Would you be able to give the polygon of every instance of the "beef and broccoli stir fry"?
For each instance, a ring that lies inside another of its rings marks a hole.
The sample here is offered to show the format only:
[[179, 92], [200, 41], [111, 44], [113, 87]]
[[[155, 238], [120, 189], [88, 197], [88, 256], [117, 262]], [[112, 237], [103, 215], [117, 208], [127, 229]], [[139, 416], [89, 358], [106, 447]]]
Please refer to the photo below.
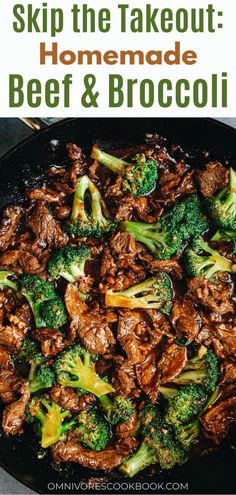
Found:
[[89, 468], [108, 471], [115, 468], [130, 478], [155, 463], [165, 470], [184, 463], [198, 442], [207, 441], [211, 446], [224, 443], [236, 419], [236, 337], [234, 280], [236, 269], [236, 173], [231, 165], [205, 159], [205, 163], [199, 168], [193, 167], [179, 147], [170, 147], [157, 135], [149, 136], [141, 145], [124, 150], [103, 149], [94, 144], [89, 157], [75, 144], [68, 144], [68, 161], [61, 166], [51, 165], [40, 185], [26, 191], [24, 204], [7, 206], [3, 211], [0, 232], [0, 395], [2, 406], [2, 430], [7, 437], [32, 430], [42, 448], [50, 450], [53, 463], [75, 462]]

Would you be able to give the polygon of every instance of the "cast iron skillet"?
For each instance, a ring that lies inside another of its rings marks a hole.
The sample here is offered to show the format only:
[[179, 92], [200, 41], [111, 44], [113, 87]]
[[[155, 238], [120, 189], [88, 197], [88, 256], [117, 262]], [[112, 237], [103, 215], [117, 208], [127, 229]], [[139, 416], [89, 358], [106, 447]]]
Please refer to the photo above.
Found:
[[[169, 137], [189, 149], [212, 150], [215, 155], [236, 158], [236, 130], [210, 119], [146, 119], [72, 119], [61, 122], [43, 130], [12, 150], [0, 160], [0, 208], [10, 203], [21, 202], [27, 182], [34, 182], [51, 163], [60, 164], [66, 157], [65, 145], [69, 142], [77, 143], [88, 152], [93, 142], [108, 143], [115, 147], [122, 146], [132, 143], [141, 143], [146, 132], [156, 132]], [[97, 485], [96, 493], [145, 493], [152, 493], [231, 494], [235, 493], [235, 478], [236, 450], [232, 447], [233, 437], [231, 444], [208, 456], [195, 458], [169, 472], [148, 477], [143, 475], [132, 481], [132, 485], [127, 486], [127, 479], [118, 479], [114, 474], [103, 477], [102, 481], [106, 487]], [[37, 441], [29, 433], [19, 438], [6, 438], [0, 435], [0, 465], [15, 478], [39, 493], [89, 493], [85, 484], [78, 486], [79, 482], [101, 477], [101, 473], [95, 473], [77, 465], [55, 469], [47, 456], [39, 459], [37, 455], [39, 449]], [[135, 482], [143, 483], [141, 489]], [[175, 483], [172, 487], [165, 483]], [[123, 481], [124, 485], [118, 485]]]

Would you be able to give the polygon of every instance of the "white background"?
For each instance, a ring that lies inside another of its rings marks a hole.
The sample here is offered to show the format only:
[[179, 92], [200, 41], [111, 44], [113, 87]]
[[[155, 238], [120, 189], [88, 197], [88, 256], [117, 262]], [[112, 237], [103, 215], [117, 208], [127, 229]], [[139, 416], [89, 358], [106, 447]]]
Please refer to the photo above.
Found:
[[[119, 1], [115, 0], [85, 0], [88, 5], [97, 9], [107, 6], [111, 12], [111, 29], [109, 33], [75, 34], [72, 30], [72, 15], [68, 14], [75, 0], [48, 0], [49, 7], [60, 7], [64, 9], [64, 32], [52, 39], [46, 33], [27, 33], [15, 34], [12, 28], [13, 17], [12, 8], [16, 0], [0, 0], [1, 65], [0, 86], [0, 116], [9, 117], [26, 115], [31, 116], [43, 116], [49, 114], [53, 117], [82, 116], [90, 117], [101, 116], [115, 116], [119, 117], [130, 116], [178, 116], [182, 117], [193, 116], [236, 116], [236, 62], [234, 50], [236, 7], [236, 3], [228, 0], [209, 0], [217, 10], [223, 10], [224, 14], [223, 19], [224, 28], [214, 33], [190, 33], [180, 34], [174, 31], [170, 33], [120, 33], [119, 18], [117, 12], [117, 3], [129, 3], [130, 7], [138, 7], [143, 8], [146, 3], [142, 0]], [[202, 109], [196, 109], [193, 105], [185, 109], [179, 108], [174, 105], [167, 109], [160, 108], [157, 103], [151, 108], [144, 109], [139, 102], [139, 93], [138, 88], [134, 95], [135, 104], [133, 108], [127, 108], [125, 104], [122, 108], [112, 109], [108, 107], [108, 73], [122, 74], [124, 78], [152, 79], [156, 83], [163, 78], [170, 78], [173, 82], [181, 78], [187, 78], [190, 82], [200, 78], [209, 79], [212, 73], [220, 73], [228, 71], [228, 85], [229, 91], [228, 108], [211, 108], [210, 97], [208, 106]], [[183, 64], [179, 66], [151, 66], [147, 65], [141, 66], [108, 66], [104, 64], [100, 66], [80, 66], [76, 64], [68, 66], [60, 64], [56, 66], [49, 65], [39, 66], [39, 42], [45, 42], [50, 45], [51, 41], [57, 41], [61, 50], [93, 50], [98, 49], [103, 52], [109, 49], [118, 51], [127, 49], [136, 50], [140, 49], [144, 51], [161, 49], [165, 50], [172, 49], [175, 41], [180, 41], [183, 50], [192, 49], [198, 53], [198, 63], [193, 66], [187, 66]], [[73, 82], [71, 102], [71, 108], [64, 108], [61, 97], [61, 105], [54, 109], [49, 109], [44, 103], [38, 108], [34, 109], [29, 107], [26, 102], [21, 108], [9, 109], [9, 96], [8, 81], [10, 73], [23, 75], [26, 81], [31, 78], [38, 78], [44, 83], [47, 79], [54, 78], [62, 80], [66, 73], [73, 73]], [[96, 88], [100, 93], [98, 101], [100, 107], [87, 109], [82, 107], [80, 100], [83, 88], [83, 76], [88, 73], [96, 74], [97, 82]], [[175, 8], [207, 7], [208, 0], [149, 0], [153, 7], [166, 8]], [[30, 0], [35, 7], [42, 6], [42, 2], [38, 0]], [[18, 2], [27, 5], [27, 1], [22, 0]]]

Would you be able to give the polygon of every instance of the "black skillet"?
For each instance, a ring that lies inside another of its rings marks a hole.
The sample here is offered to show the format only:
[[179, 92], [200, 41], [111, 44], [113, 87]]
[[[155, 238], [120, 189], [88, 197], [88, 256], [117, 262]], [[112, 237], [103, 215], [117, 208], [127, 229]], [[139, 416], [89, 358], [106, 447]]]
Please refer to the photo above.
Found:
[[[116, 148], [142, 142], [146, 133], [156, 132], [168, 137], [176, 143], [188, 148], [192, 163], [201, 167], [201, 158], [195, 158], [195, 150], [211, 150], [212, 157], [217, 156], [224, 160], [228, 158], [236, 159], [236, 130], [210, 119], [74, 119], [66, 120], [44, 129], [13, 149], [0, 160], [0, 208], [10, 203], [22, 202], [23, 192], [28, 183], [38, 182], [43, 171], [52, 163], [59, 164], [66, 159], [65, 143], [74, 142], [88, 152], [94, 142], [104, 143]], [[29, 432], [20, 438], [6, 438], [0, 435], [0, 465], [14, 477], [38, 493], [87, 493], [91, 491], [98, 493], [151, 493], [236, 494], [235, 470], [236, 464], [236, 450], [232, 447], [233, 437], [231, 444], [212, 454], [190, 460], [186, 464], [167, 473], [149, 476], [145, 474], [131, 481], [131, 485], [127, 485], [127, 479], [120, 479], [114, 474], [101, 477], [101, 473], [95, 473], [77, 465], [64, 466], [59, 469], [52, 466], [48, 457], [38, 458], [38, 444]], [[86, 483], [90, 479], [96, 477], [97, 484], [94, 490], [89, 490]], [[85, 483], [79, 486], [81, 480]]]

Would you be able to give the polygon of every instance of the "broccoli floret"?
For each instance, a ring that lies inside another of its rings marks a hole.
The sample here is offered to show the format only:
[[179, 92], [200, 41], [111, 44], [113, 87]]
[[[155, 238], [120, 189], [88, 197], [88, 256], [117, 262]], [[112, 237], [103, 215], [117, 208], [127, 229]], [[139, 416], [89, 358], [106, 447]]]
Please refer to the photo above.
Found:
[[40, 366], [44, 364], [45, 360], [44, 356], [41, 353], [38, 344], [34, 341], [28, 337], [26, 337], [23, 341], [20, 348], [15, 360], [24, 362], [30, 365], [30, 368], [28, 376], [28, 381], [31, 383], [35, 378], [37, 372], [40, 367]]
[[[188, 449], [192, 442], [200, 436], [200, 423], [199, 419], [201, 415], [217, 397], [219, 391], [217, 386], [218, 376], [218, 362], [216, 357], [212, 351], [201, 347], [197, 355], [187, 362], [183, 371], [180, 375], [171, 381], [172, 387], [160, 387], [160, 391], [162, 395], [168, 402], [165, 418], [166, 422], [171, 425], [174, 430], [175, 436], [184, 448]], [[183, 385], [179, 390], [176, 386]]]
[[168, 402], [165, 415], [165, 420], [173, 429], [176, 438], [183, 447], [184, 449], [188, 449], [193, 441], [199, 437], [201, 431], [200, 427], [199, 416], [203, 413], [208, 397], [206, 390], [200, 385], [195, 384], [191, 384], [179, 389], [173, 389], [166, 387], [160, 387], [160, 391], [163, 396]]
[[180, 424], [176, 426], [175, 431], [175, 435], [178, 440], [181, 444], [186, 450], [189, 449], [190, 445], [200, 436], [201, 429], [200, 427], [200, 423], [198, 419], [196, 419], [186, 424]]
[[142, 442], [139, 448], [135, 454], [125, 459], [121, 465], [120, 465], [119, 469], [122, 473], [131, 478], [144, 469], [150, 466], [159, 462], [159, 458], [158, 451], [152, 448], [146, 443]]
[[[39, 355], [40, 353], [38, 344], [35, 341], [28, 337], [26, 337], [23, 341], [21, 345], [20, 349], [17, 355], [17, 359], [20, 360], [28, 362], [29, 359], [33, 359]], [[44, 357], [41, 354], [42, 358]]]
[[164, 392], [167, 392], [160, 387], [160, 391], [164, 397], [168, 400], [168, 404], [167, 411], [165, 417], [166, 423], [171, 425], [175, 428], [181, 423], [186, 423], [190, 421], [195, 417], [202, 411], [207, 400], [207, 394], [203, 387], [199, 385], [195, 384], [190, 384], [180, 388], [172, 398]]
[[[63, 434], [75, 424], [75, 419], [69, 419], [71, 416], [70, 412], [62, 409], [57, 403], [45, 396], [35, 396], [30, 401], [27, 408], [26, 417], [26, 421], [32, 424], [41, 437], [41, 444], [42, 448], [47, 448], [57, 442], [58, 440], [63, 438]], [[68, 421], [64, 421], [68, 418]]]
[[97, 410], [93, 410], [90, 408], [85, 408], [76, 418], [78, 424], [75, 429], [79, 441], [83, 443], [88, 447], [95, 451], [99, 451], [105, 448], [109, 440], [110, 436], [110, 428], [109, 424], [102, 414], [100, 414]]
[[184, 254], [184, 262], [187, 272], [189, 276], [198, 276], [202, 275], [207, 278], [211, 278], [214, 274], [220, 271], [227, 272], [231, 272], [233, 263], [223, 256], [219, 254], [216, 250], [213, 249], [201, 238], [194, 240], [192, 247], [187, 249]]
[[187, 362], [181, 374], [172, 380], [171, 383], [182, 385], [195, 384], [199, 384], [205, 389], [207, 393], [212, 393], [216, 389], [219, 376], [218, 360], [213, 351], [202, 346], [199, 350], [196, 356], [189, 360]]
[[235, 230], [236, 228], [236, 172], [233, 168], [229, 168], [229, 180], [228, 185], [213, 196], [208, 200], [209, 210], [213, 218], [219, 226], [223, 228]]
[[141, 432], [142, 438], [142, 442], [137, 452], [133, 455], [124, 460], [124, 461], [120, 467], [120, 471], [130, 477], [132, 477], [140, 471], [149, 466], [156, 463], [159, 463], [162, 469], [170, 469], [177, 464], [182, 464], [185, 460], [185, 454], [183, 448], [174, 436], [171, 426], [167, 425], [162, 418], [158, 408], [154, 405], [150, 405], [146, 404], [141, 414], [141, 418], [142, 428]]
[[1, 289], [10, 288], [16, 291], [17, 289], [17, 284], [8, 278], [13, 275], [13, 272], [10, 271], [0, 270], [0, 287]]
[[65, 387], [70, 387], [82, 389], [88, 392], [90, 392], [99, 397], [100, 396], [105, 395], [114, 391], [113, 387], [98, 375], [95, 370], [95, 357], [78, 344], [76, 344], [61, 352], [56, 359], [55, 368], [57, 376], [58, 382]]
[[55, 374], [51, 367], [46, 365], [46, 359], [41, 353], [39, 349], [38, 344], [28, 337], [26, 337], [22, 343], [20, 350], [16, 357], [16, 361], [21, 361], [28, 364], [30, 367], [27, 379], [30, 385], [30, 392], [34, 393], [42, 389], [49, 388], [54, 384], [55, 380]]
[[24, 275], [19, 282], [19, 287], [22, 294], [27, 300], [31, 308], [34, 318], [36, 328], [49, 327], [56, 329], [66, 323], [67, 319], [65, 306], [61, 298], [56, 294], [53, 282], [47, 282], [40, 280], [36, 275]]
[[134, 411], [134, 407], [132, 401], [125, 397], [117, 396], [112, 400], [105, 395], [98, 398], [103, 408], [110, 423], [114, 425], [121, 422], [124, 423], [128, 422]]
[[55, 294], [54, 284], [51, 282], [45, 282], [40, 279], [35, 275], [23, 275], [20, 280], [20, 288], [23, 295], [28, 296], [32, 298], [41, 302], [54, 298]]
[[160, 272], [154, 277], [146, 280], [123, 291], [115, 292], [111, 289], [108, 290], [105, 295], [105, 302], [106, 306], [118, 307], [122, 307], [134, 309], [134, 308], [151, 309], [153, 308], [158, 309], [164, 313], [169, 314], [171, 309], [171, 302], [173, 295], [172, 283], [170, 277], [164, 272]]
[[132, 194], [133, 198], [138, 198], [151, 192], [155, 187], [158, 176], [157, 160], [150, 158], [146, 159], [145, 154], [137, 154], [133, 159], [133, 163], [129, 163], [123, 160], [108, 154], [100, 150], [97, 146], [93, 146], [91, 157], [101, 163], [114, 172], [120, 174], [122, 177], [122, 183], [123, 191], [127, 194]]
[[48, 271], [51, 276], [55, 279], [59, 279], [61, 277], [72, 283], [80, 278], [85, 276], [85, 264], [88, 259], [90, 259], [90, 251], [88, 247], [84, 246], [76, 247], [67, 246], [57, 250], [50, 260], [48, 264]]
[[55, 374], [52, 368], [51, 367], [44, 364], [42, 364], [39, 368], [34, 378], [30, 382], [30, 392], [33, 393], [37, 392], [42, 389], [51, 388], [52, 386], [55, 382]]
[[67, 322], [67, 318], [65, 306], [63, 300], [59, 297], [57, 296], [52, 299], [48, 301], [43, 302], [41, 306], [41, 315], [46, 327], [55, 328], [53, 329], [58, 329], [62, 326]]
[[177, 464], [181, 464], [186, 461], [186, 456], [184, 451], [180, 443], [176, 439], [172, 429], [169, 425], [165, 424], [164, 419], [160, 429], [155, 430], [154, 432], [150, 431], [150, 436], [146, 438], [146, 443], [158, 453], [158, 461], [162, 469], [171, 469]]
[[123, 231], [130, 232], [135, 236], [136, 240], [146, 245], [149, 250], [156, 258], [163, 259], [168, 259], [177, 252], [180, 248], [182, 240], [179, 234], [166, 230], [161, 220], [154, 223], [149, 224], [142, 222], [135, 222], [125, 221], [120, 224], [120, 229]]
[[[108, 214], [106, 206], [99, 191], [93, 182], [86, 175], [78, 178], [77, 188], [74, 197], [71, 219], [66, 226], [67, 232], [73, 236], [77, 237], [100, 238], [114, 230], [115, 224], [108, 218]], [[88, 192], [90, 198], [86, 197]]]
[[141, 424], [142, 428], [142, 434], [145, 434], [144, 435], [149, 432], [150, 426], [151, 425], [155, 425], [156, 428], [159, 424], [159, 428], [161, 424], [161, 418], [162, 418], [158, 403], [154, 403], [148, 402], [150, 401], [146, 399], [142, 408], [139, 413], [138, 419]]
[[188, 240], [206, 231], [208, 227], [208, 223], [204, 214], [200, 200], [196, 194], [192, 194], [178, 203], [169, 211], [162, 216], [160, 220], [152, 224], [147, 224], [143, 222], [130, 222], [128, 221], [121, 223], [120, 229], [134, 234], [136, 240], [145, 244], [155, 257], [161, 259], [168, 259], [173, 255], [180, 252], [184, 248], [187, 241]]

